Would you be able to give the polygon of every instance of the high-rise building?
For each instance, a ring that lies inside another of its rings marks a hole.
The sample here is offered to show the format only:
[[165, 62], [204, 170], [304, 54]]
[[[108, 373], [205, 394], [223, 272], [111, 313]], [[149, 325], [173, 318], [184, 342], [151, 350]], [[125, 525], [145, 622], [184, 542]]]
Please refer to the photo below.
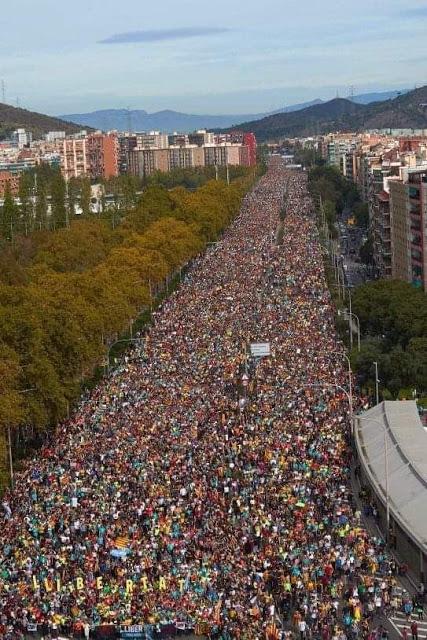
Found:
[[87, 151], [87, 142], [85, 138], [69, 138], [58, 142], [58, 147], [61, 158], [61, 165], [63, 176], [67, 181], [71, 178], [76, 178], [85, 176], [89, 173]]
[[26, 146], [31, 145], [32, 139], [32, 133], [27, 131], [23, 128], [19, 128], [13, 132], [12, 137], [12, 141], [17, 145], [20, 150]]
[[138, 145], [137, 135], [127, 133], [119, 136], [118, 140], [119, 150], [119, 174], [124, 175], [130, 172], [130, 154]]
[[167, 148], [169, 144], [168, 135], [162, 133], [158, 131], [152, 131], [150, 132], [136, 133], [137, 145], [138, 147], [143, 148], [162, 149]]
[[408, 169], [403, 175], [401, 179], [390, 182], [390, 212], [392, 255], [392, 277], [410, 282], [417, 287], [421, 287], [427, 292], [427, 167], [418, 167], [414, 169]]
[[88, 169], [91, 179], [105, 178], [106, 179], [117, 176], [119, 171], [119, 147], [117, 133], [104, 134], [99, 132], [88, 135], [86, 139], [87, 143]]
[[373, 241], [373, 246], [374, 260], [377, 271], [377, 275], [381, 278], [390, 278], [392, 275], [392, 266], [391, 262], [392, 250], [391, 225], [390, 220], [390, 196], [387, 191], [383, 190], [376, 194], [372, 205], [373, 211], [373, 223], [371, 228]]
[[409, 235], [410, 261], [411, 269], [410, 277], [413, 285], [427, 290], [427, 168], [419, 169], [408, 170], [408, 179], [406, 188]]
[[215, 134], [211, 132], [207, 132], [206, 130], [198, 130], [198, 131], [188, 134], [188, 143], [191, 145], [195, 145], [200, 147], [206, 144], [214, 144], [215, 140]]
[[176, 132], [168, 136], [168, 142], [169, 146], [187, 146], [189, 143], [189, 134], [181, 133], [176, 133]]
[[409, 218], [407, 208], [407, 195], [406, 186], [403, 180], [396, 180], [390, 184], [390, 211], [391, 231], [392, 245], [393, 249], [391, 262], [392, 268], [392, 278], [407, 281], [411, 281], [411, 272], [409, 242]]
[[66, 132], [64, 131], [51, 131], [46, 134], [45, 133], [45, 138], [46, 142], [54, 142], [57, 140], [62, 140], [66, 138]]

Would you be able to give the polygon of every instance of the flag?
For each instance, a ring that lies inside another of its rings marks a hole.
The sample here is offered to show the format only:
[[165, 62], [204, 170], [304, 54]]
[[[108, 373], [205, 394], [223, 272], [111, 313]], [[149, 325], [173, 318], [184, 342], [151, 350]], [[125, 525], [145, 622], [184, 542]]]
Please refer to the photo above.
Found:
[[268, 625], [267, 624], [265, 635], [266, 640], [280, 640], [280, 635], [279, 631], [275, 622], [273, 622]]
[[124, 549], [128, 547], [129, 545], [129, 538], [125, 536], [118, 536], [114, 542], [115, 548], [120, 549]]

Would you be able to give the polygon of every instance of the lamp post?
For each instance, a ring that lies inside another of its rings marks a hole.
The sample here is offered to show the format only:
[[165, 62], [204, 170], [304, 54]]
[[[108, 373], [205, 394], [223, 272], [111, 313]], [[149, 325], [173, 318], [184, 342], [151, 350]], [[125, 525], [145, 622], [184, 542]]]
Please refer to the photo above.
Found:
[[356, 322], [357, 334], [357, 348], [360, 353], [361, 345], [360, 322], [359, 317], [355, 314], [345, 309], [342, 313], [341, 310], [338, 310], [338, 314], [339, 316], [343, 315], [344, 319], [348, 319], [349, 325], [350, 338], [350, 342], [351, 348], [353, 345], [352, 331], [353, 331], [352, 321], [354, 318]]
[[121, 339], [114, 342], [110, 345], [108, 350], [107, 357], [107, 365], [106, 363], [107, 371], [107, 376], [109, 373], [109, 369], [110, 369], [109, 365], [110, 361], [110, 357], [111, 349], [116, 345], [120, 343], [131, 342], [144, 342], [139, 338], [128, 338], [124, 339]]
[[335, 388], [340, 390], [344, 392], [347, 398], [349, 404], [350, 416], [350, 424], [352, 434], [353, 432], [353, 398], [347, 390], [342, 386], [335, 383], [305, 383], [298, 391], [304, 388]]
[[349, 358], [346, 353], [338, 351], [326, 351], [322, 352], [316, 352], [322, 354], [327, 355], [331, 354], [338, 355], [346, 359], [348, 367], [348, 378], [349, 390], [348, 394], [349, 394], [351, 409], [353, 406], [353, 395], [352, 374], [351, 363]]
[[379, 362], [375, 361], [373, 363], [375, 370], [375, 385], [376, 401], [376, 405], [380, 404], [379, 403], [379, 387], [378, 368], [378, 363]]
[[372, 422], [380, 425], [383, 431], [384, 453], [385, 484], [386, 519], [386, 531], [387, 541], [389, 536], [390, 520], [389, 492], [389, 470], [388, 447], [388, 443], [386, 435], [386, 427], [384, 423], [377, 419], [366, 416], [357, 415], [357, 418], [359, 421], [364, 420]]

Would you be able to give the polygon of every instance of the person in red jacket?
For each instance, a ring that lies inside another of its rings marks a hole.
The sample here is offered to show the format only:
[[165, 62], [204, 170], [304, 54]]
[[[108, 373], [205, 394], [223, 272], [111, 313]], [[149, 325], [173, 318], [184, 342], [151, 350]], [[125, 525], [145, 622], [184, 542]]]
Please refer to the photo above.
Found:
[[411, 624], [411, 628], [412, 640], [418, 640], [418, 625], [416, 621], [413, 621]]

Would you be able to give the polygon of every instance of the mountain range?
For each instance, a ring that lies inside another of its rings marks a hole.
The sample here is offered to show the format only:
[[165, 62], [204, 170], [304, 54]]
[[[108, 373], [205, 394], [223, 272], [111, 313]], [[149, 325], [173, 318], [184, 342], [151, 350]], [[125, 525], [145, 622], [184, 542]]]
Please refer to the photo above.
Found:
[[399, 129], [427, 129], [427, 85], [391, 99], [365, 104], [360, 104], [348, 99], [336, 98], [327, 102], [311, 106], [295, 112], [274, 114], [261, 119], [242, 123], [238, 125], [239, 130], [254, 132], [258, 141], [278, 140], [277, 138], [307, 136], [326, 133], [332, 131], [359, 131], [369, 129], [386, 129], [390, 128]]
[[190, 131], [201, 129], [209, 129], [230, 127], [240, 122], [259, 119], [275, 113], [289, 112], [321, 103], [321, 100], [314, 100], [309, 102], [290, 106], [270, 113], [250, 114], [216, 115], [188, 114], [171, 110], [166, 110], [150, 113], [144, 110], [112, 109], [100, 110], [87, 113], [69, 114], [58, 116], [62, 119], [82, 124], [96, 129], [126, 131], [149, 131], [156, 130], [168, 133]]
[[[402, 128], [427, 128], [427, 87], [392, 96], [387, 99], [370, 103], [370, 94], [349, 99], [336, 98], [327, 102], [315, 100], [310, 103], [289, 106], [271, 114], [266, 115], [258, 114], [252, 120], [250, 116], [209, 116], [218, 119], [216, 127], [206, 116], [193, 116], [170, 111], [164, 111], [157, 114], [149, 114], [142, 112], [149, 121], [137, 126], [138, 122], [132, 122], [134, 130], [189, 131], [200, 128], [205, 128], [226, 130], [233, 125], [242, 130], [252, 131], [256, 134], [259, 141], [273, 140], [278, 138], [319, 134], [331, 131], [359, 131], [365, 129]], [[22, 127], [32, 132], [35, 137], [54, 130], [64, 130], [69, 134], [77, 132], [82, 128], [128, 129], [129, 114], [128, 110], [112, 110], [113, 114], [120, 114], [122, 125], [113, 127], [105, 122], [84, 121], [83, 114], [76, 115], [77, 123], [69, 120], [74, 116], [63, 116], [66, 120], [48, 116], [5, 104], [0, 104], [0, 139], [4, 138], [17, 128]], [[377, 97], [385, 94], [373, 94]]]
[[[99, 110], [94, 112], [69, 114], [59, 116], [59, 118], [96, 129], [126, 131], [145, 131], [156, 130], [168, 133], [190, 131], [201, 129], [215, 129], [232, 127], [241, 122], [250, 122], [278, 114], [291, 113], [324, 103], [320, 98], [311, 101], [287, 106], [269, 113], [221, 115], [204, 115], [188, 114], [170, 110], [164, 110], [152, 113], [142, 110], [114, 109]], [[396, 96], [398, 91], [364, 94], [352, 97], [351, 100], [356, 103], [365, 104], [378, 100], [384, 100]]]

